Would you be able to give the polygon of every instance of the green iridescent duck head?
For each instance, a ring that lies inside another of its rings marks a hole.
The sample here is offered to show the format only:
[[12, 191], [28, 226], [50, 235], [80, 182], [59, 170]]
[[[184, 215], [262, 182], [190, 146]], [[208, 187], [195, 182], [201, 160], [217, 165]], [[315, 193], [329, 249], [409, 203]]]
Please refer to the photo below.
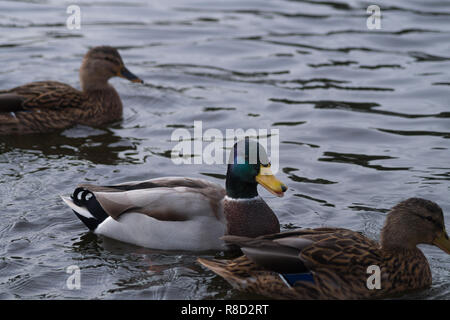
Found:
[[80, 80], [83, 91], [99, 89], [103, 86], [106, 86], [109, 79], [117, 76], [124, 78], [132, 82], [143, 83], [143, 81], [127, 69], [117, 49], [109, 46], [98, 46], [89, 50], [84, 57], [80, 70]]
[[227, 196], [237, 199], [248, 199], [258, 196], [257, 185], [259, 184], [278, 197], [282, 197], [287, 189], [287, 186], [278, 180], [273, 174], [271, 170], [271, 164], [267, 155], [266, 151], [263, 146], [257, 142], [246, 137], [246, 138], [236, 143], [235, 144], [229, 158], [226, 182], [226, 186]]

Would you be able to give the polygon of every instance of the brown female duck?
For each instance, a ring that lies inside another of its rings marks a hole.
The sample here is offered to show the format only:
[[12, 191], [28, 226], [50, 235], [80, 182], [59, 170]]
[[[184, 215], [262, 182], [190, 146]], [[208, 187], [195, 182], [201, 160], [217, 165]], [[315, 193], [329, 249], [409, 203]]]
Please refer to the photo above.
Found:
[[31, 83], [8, 90], [0, 91], [0, 134], [20, 134], [40, 132], [46, 132], [69, 127], [75, 124], [82, 124], [92, 126], [96, 126], [121, 119], [122, 113], [122, 103], [117, 91], [107, 82], [111, 78], [117, 76], [136, 82], [142, 83], [142, 80], [133, 74], [126, 68], [120, 55], [116, 49], [108, 46], [99, 46], [91, 49], [84, 57], [79, 73], [82, 92], [66, 84], [53, 81], [43, 81]]
[[[445, 230], [443, 213], [440, 207], [433, 202], [418, 198], [411, 198], [396, 205], [388, 215], [381, 233], [380, 244], [358, 233], [347, 229], [325, 228], [298, 230], [253, 238], [230, 236], [222, 237], [226, 242], [239, 246], [245, 255], [233, 260], [210, 260], [199, 259], [200, 263], [226, 279], [232, 286], [240, 290], [280, 299], [360, 299], [381, 298], [396, 295], [429, 287], [432, 282], [430, 267], [423, 253], [417, 248], [417, 244], [432, 244], [450, 254], [450, 241]], [[379, 268], [379, 287], [376, 281], [376, 268]]]

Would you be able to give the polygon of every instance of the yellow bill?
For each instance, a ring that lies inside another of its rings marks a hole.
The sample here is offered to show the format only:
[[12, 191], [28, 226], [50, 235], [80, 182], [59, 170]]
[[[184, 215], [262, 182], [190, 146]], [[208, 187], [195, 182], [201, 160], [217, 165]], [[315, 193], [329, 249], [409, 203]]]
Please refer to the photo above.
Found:
[[256, 176], [255, 180], [266, 189], [273, 194], [279, 197], [282, 197], [287, 189], [287, 186], [277, 179], [273, 174], [271, 170], [270, 165], [265, 167], [261, 165], [259, 174]]

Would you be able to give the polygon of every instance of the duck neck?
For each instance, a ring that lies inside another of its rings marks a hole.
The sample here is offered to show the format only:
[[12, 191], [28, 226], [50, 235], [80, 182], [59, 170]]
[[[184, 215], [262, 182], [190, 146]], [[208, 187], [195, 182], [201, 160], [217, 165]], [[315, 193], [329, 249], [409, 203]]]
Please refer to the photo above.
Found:
[[112, 87], [108, 82], [110, 77], [104, 74], [96, 72], [92, 72], [89, 66], [90, 66], [89, 61], [84, 60], [80, 68], [79, 73], [79, 77], [82, 90], [84, 93], [88, 93], [97, 91], [106, 91], [111, 89]]
[[257, 187], [257, 183], [250, 183], [242, 181], [233, 176], [231, 172], [228, 170], [226, 181], [226, 193], [228, 197], [235, 199], [250, 199], [254, 198], [258, 196]]
[[386, 251], [399, 253], [400, 252], [406, 252], [421, 251], [414, 245], [410, 245], [398, 243], [396, 242], [400, 239], [399, 238], [391, 239], [386, 237], [382, 237], [380, 242], [381, 248]]
[[114, 88], [109, 84], [107, 80], [103, 79], [94, 78], [90, 78], [88, 79], [81, 79], [81, 87], [83, 92], [88, 94], [93, 92], [104, 91], [108, 91], [112, 89], [114, 90]]
[[398, 226], [396, 220], [388, 217], [382, 229], [380, 239], [381, 248], [388, 251], [393, 251], [397, 252], [406, 251], [414, 251], [419, 250], [417, 247], [418, 241], [413, 233], [409, 232], [405, 232], [405, 228], [401, 228], [401, 226]]
[[253, 237], [280, 232], [280, 227], [278, 219], [271, 209], [262, 198], [258, 196], [257, 187], [257, 182], [247, 182], [240, 178], [238, 174], [233, 170], [233, 166], [229, 165], [227, 170], [226, 187], [226, 196], [223, 201], [224, 207], [224, 214], [227, 221], [227, 234], [230, 235]]

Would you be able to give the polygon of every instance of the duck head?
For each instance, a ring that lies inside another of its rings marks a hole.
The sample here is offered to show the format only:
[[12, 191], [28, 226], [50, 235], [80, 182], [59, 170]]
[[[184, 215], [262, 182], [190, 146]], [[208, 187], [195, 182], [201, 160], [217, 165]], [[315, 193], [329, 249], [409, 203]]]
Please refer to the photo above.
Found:
[[246, 137], [245, 139], [235, 143], [229, 159], [226, 181], [226, 188], [227, 196], [236, 199], [246, 199], [258, 196], [257, 187], [258, 183], [276, 196], [282, 197], [287, 189], [287, 186], [278, 180], [273, 174], [271, 170], [271, 165], [265, 149], [257, 142]]
[[431, 201], [420, 198], [411, 198], [397, 204], [388, 215], [381, 233], [381, 242], [382, 248], [389, 249], [401, 248], [406, 249], [413, 249], [419, 244], [428, 244], [437, 246], [445, 252], [450, 254], [450, 241], [445, 229], [444, 218], [442, 210], [437, 204]]
[[89, 50], [84, 57], [80, 70], [80, 80], [83, 91], [100, 89], [107, 85], [108, 80], [113, 77], [122, 77], [132, 82], [143, 83], [143, 81], [127, 69], [117, 49], [107, 46], [98, 46]]

